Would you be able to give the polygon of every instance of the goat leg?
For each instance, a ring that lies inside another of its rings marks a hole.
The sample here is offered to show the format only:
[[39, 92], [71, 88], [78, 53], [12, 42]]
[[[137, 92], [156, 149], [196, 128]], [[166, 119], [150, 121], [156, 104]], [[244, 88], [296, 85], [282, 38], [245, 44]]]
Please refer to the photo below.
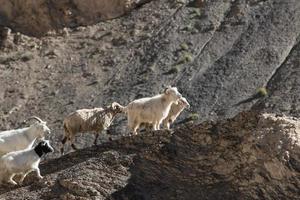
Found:
[[96, 133], [95, 136], [94, 145], [97, 145], [97, 140], [99, 136], [99, 133]]
[[73, 149], [73, 150], [77, 150], [79, 149], [75, 146], [76, 145], [72, 143], [71, 146]]

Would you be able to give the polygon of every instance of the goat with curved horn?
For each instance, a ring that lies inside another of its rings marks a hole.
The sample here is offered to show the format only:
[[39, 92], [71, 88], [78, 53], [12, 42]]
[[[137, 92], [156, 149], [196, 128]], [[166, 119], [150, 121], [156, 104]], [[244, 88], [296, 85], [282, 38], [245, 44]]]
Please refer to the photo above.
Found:
[[41, 123], [45, 122], [38, 117], [36, 116], [32, 116], [25, 121], [27, 121], [31, 119], [34, 119], [40, 122]]
[[42, 139], [51, 133], [51, 131], [44, 121], [39, 118], [35, 116], [28, 118], [30, 119], [34, 119], [38, 121], [37, 123], [32, 123], [30, 126], [22, 128], [9, 130], [4, 131], [0, 132], [0, 156], [9, 152], [22, 150], [23, 149], [32, 148], [33, 145], [36, 140], [38, 140]]

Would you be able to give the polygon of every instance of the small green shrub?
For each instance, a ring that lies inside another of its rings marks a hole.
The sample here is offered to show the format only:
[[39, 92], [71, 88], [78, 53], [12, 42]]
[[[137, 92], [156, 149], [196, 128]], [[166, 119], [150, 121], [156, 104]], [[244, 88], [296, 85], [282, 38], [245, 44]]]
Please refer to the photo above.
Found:
[[191, 18], [200, 17], [201, 17], [201, 12], [199, 8], [194, 8], [196, 9], [193, 9], [190, 15]]
[[189, 47], [186, 43], [182, 43], [180, 46], [181, 50], [188, 50], [189, 48]]
[[191, 24], [189, 24], [185, 26], [182, 30], [190, 32], [194, 29], [194, 26]]
[[191, 62], [193, 61], [193, 57], [191, 53], [188, 52], [184, 52], [178, 60], [176, 64], [175, 62], [175, 65], [178, 65]]
[[267, 89], [264, 87], [259, 88], [257, 90], [257, 94], [264, 97], [268, 95]]
[[166, 75], [175, 74], [180, 72], [180, 67], [182, 66], [178, 65], [176, 65], [173, 67], [168, 71], [163, 74]]
[[183, 56], [185, 62], [192, 62], [193, 60], [193, 58], [192, 54], [188, 53], [185, 53]]
[[179, 73], [180, 71], [180, 65], [176, 65], [172, 68], [171, 68], [170, 72], [171, 71], [174, 73]]
[[199, 119], [200, 117], [198, 113], [192, 113], [188, 115], [187, 120], [190, 121], [195, 121]]
[[186, 2], [186, 0], [176, 0], [175, 3], [178, 4], [185, 4]]

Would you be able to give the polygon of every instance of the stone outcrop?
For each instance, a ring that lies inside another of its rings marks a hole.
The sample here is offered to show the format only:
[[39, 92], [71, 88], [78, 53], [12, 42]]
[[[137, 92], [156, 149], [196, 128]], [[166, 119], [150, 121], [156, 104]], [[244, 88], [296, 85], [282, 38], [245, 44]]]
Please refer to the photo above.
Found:
[[[48, 122], [53, 133], [48, 137], [56, 150], [40, 165], [44, 180], [36, 181], [34, 174], [28, 177], [22, 187], [0, 187], [0, 199], [199, 199], [297, 199], [299, 192], [299, 141], [298, 120], [300, 116], [299, 64], [300, 0], [216, 0], [212, 1], [158, 0], [147, 3], [132, 12], [128, 12], [132, 8], [148, 1], [137, 1], [127, 8], [125, 1], [75, 1], [34, 1], [0, 0], [0, 24], [13, 29], [1, 28], [0, 81], [0, 130], [24, 127], [23, 120], [32, 115], [37, 115]], [[183, 112], [173, 126], [174, 132], [163, 131], [143, 133], [129, 138], [126, 126], [127, 119], [121, 115], [117, 117], [111, 129], [111, 135], [101, 134], [99, 140], [100, 146], [89, 147], [94, 138], [91, 133], [77, 137], [76, 143], [81, 150], [60, 157], [59, 151], [63, 129], [61, 120], [70, 113], [79, 108], [90, 108], [109, 105], [114, 101], [124, 105], [137, 98], [154, 95], [163, 90], [163, 85], [176, 85], [192, 106]], [[102, 17], [115, 18], [114, 11], [118, 14], [127, 13], [122, 17], [106, 21]], [[266, 95], [257, 96], [258, 87], [266, 89]], [[111, 7], [103, 11], [100, 3], [110, 2]], [[32, 37], [21, 33], [46, 35], [40, 38]], [[276, 113], [271, 115], [259, 115], [253, 111]], [[114, 141], [108, 143], [110, 136]], [[281, 114], [298, 118], [289, 118]]]
[[260, 114], [253, 112], [243, 112], [231, 119], [214, 122], [205, 122], [198, 125], [190, 123], [184, 125], [180, 128], [173, 131], [167, 131], [147, 132], [136, 136], [126, 137], [94, 147], [81, 150], [56, 159], [46, 161], [41, 166], [41, 170], [45, 177], [43, 184], [35, 182], [32, 175], [25, 186], [14, 190], [0, 189], [0, 198], [17, 199], [25, 198], [38, 199], [42, 198], [61, 199], [197, 199], [217, 200], [221, 199], [225, 200], [244, 199], [248, 200], [263, 199], [269, 200], [276, 199], [299, 199], [300, 183], [300, 123], [299, 119], [269, 114]]
[[16, 31], [18, 31], [33, 36], [41, 36], [51, 30], [61, 29], [65, 27], [74, 27], [94, 24], [101, 21], [118, 17], [123, 15], [146, 1], [142, 0], [88, 0], [83, 1], [79, 0], [62, 0], [58, 1], [52, 0], [49, 1], [45, 0], [0, 0], [0, 25], [4, 26], [8, 26]]
[[132, 174], [128, 186], [115, 194], [116, 200], [125, 195], [131, 199], [161, 199], [230, 199], [299, 199], [299, 187], [300, 125], [299, 119], [293, 119], [285, 117], [278, 117], [269, 114], [259, 115], [249, 112], [243, 112], [232, 119], [216, 122], [205, 122], [199, 125], [190, 126], [176, 130], [168, 142], [159, 149], [150, 153], [146, 152], [136, 158], [133, 166], [130, 170]]

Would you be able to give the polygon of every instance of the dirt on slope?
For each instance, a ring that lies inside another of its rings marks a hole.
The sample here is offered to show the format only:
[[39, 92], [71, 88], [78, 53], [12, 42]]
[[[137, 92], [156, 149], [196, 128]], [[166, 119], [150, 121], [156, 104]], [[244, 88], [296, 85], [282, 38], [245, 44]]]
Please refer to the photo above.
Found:
[[[268, 109], [268, 112], [282, 112], [299, 117], [299, 102], [298, 55], [300, 20], [300, 1], [208, 1], [203, 4], [174, 2], [165, 0], [151, 2], [118, 19], [98, 23], [92, 26], [61, 30], [51, 35], [40, 38], [29, 37], [18, 33], [12, 33], [4, 45], [0, 58], [0, 82], [4, 87], [0, 87], [0, 98], [1, 130], [23, 126], [22, 121], [32, 115], [37, 115], [48, 122], [54, 133], [51, 137], [57, 149], [62, 133], [62, 119], [69, 113], [79, 108], [104, 106], [114, 101], [125, 104], [136, 98], [158, 94], [167, 84], [176, 85], [192, 105], [191, 110], [183, 112], [178, 121], [193, 117], [202, 121], [208, 119], [220, 119], [233, 116], [243, 110], [249, 109], [254, 105], [260, 104], [259, 109]], [[255, 99], [251, 102], [234, 106], [255, 94], [257, 89], [266, 86], [270, 96], [262, 100], [262, 104]], [[121, 116], [116, 119], [113, 129], [116, 137], [126, 134], [126, 119]], [[84, 136], [79, 142], [82, 147], [92, 143], [92, 137]], [[106, 140], [107, 136], [103, 135], [102, 141]]]
[[[93, 136], [88, 134], [78, 136], [77, 145], [84, 150], [68, 155], [60, 159], [59, 150], [63, 130], [62, 125], [63, 117], [77, 109], [104, 106], [116, 101], [125, 105], [133, 99], [154, 95], [162, 91], [165, 85], [176, 85], [191, 104], [191, 109], [183, 112], [177, 122], [214, 120], [218, 130], [228, 125], [217, 121], [232, 117], [244, 110], [255, 110], [300, 117], [299, 68], [300, 0], [286, 0], [179, 1], [156, 0], [141, 6], [131, 12], [113, 6], [122, 17], [106, 21], [93, 14], [99, 7], [85, 4], [91, 12], [81, 12], [79, 7], [72, 7], [75, 11], [74, 19], [83, 16], [84, 22], [71, 25], [61, 21], [58, 15], [53, 15], [49, 23], [35, 21], [47, 19], [35, 12], [15, 7], [0, 7], [0, 25], [12, 27], [12, 33], [5, 37], [1, 37], [0, 72], [0, 131], [29, 125], [22, 121], [32, 115], [36, 115], [47, 121], [53, 133], [48, 137], [57, 151], [46, 159], [51, 159], [40, 168], [47, 174], [46, 183], [28, 181], [28, 186], [17, 188], [3, 189], [2, 198], [18, 198], [41, 197], [66, 198], [74, 196], [86, 196], [72, 191], [73, 187], [85, 193], [96, 195], [95, 199], [108, 198], [150, 199], [173, 198], [193, 194], [205, 199], [217, 199], [224, 196], [230, 200], [232, 191], [239, 196], [251, 199], [263, 196], [267, 199], [276, 199], [276, 195], [288, 199], [296, 199], [299, 192], [298, 185], [299, 171], [298, 152], [287, 164], [278, 160], [271, 161], [269, 168], [276, 168], [278, 161], [286, 174], [291, 175], [291, 184], [285, 179], [268, 178], [254, 170], [256, 165], [249, 169], [237, 159], [233, 163], [240, 171], [238, 176], [216, 175], [211, 171], [219, 159], [219, 155], [214, 156], [215, 148], [234, 154], [244, 143], [240, 136], [228, 139], [233, 148], [214, 145], [207, 149], [201, 147], [202, 138], [191, 149], [181, 150], [211, 155], [204, 162], [197, 160], [192, 168], [204, 179], [190, 178], [201, 182], [192, 184], [188, 193], [181, 188], [176, 192], [171, 186], [173, 173], [184, 173], [183, 177], [178, 177], [178, 183], [185, 184], [184, 176], [188, 174], [184, 169], [188, 170], [189, 156], [183, 155], [182, 162], [177, 164], [180, 169], [168, 172], [169, 167], [159, 175], [158, 166], [165, 166], [168, 161], [159, 154], [165, 152], [165, 141], [171, 143], [168, 138], [188, 138], [199, 133], [191, 126], [184, 129], [184, 136], [179, 129], [173, 137], [167, 132], [148, 133], [134, 138], [127, 138], [126, 119], [123, 115], [117, 117], [112, 128], [112, 135], [102, 134], [99, 142], [106, 143], [98, 147], [86, 148], [92, 146]], [[143, 181], [144, 157], [140, 152], [147, 151], [148, 146], [144, 144], [144, 137], [152, 141], [146, 156], [164, 160], [153, 164], [152, 170], [156, 177], [151, 181], [150, 172]], [[270, 152], [270, 159], [275, 152], [264, 149], [258, 152], [250, 151], [259, 162], [258, 168], [262, 168]], [[80, 183], [72, 183], [75, 178], [90, 174], [96, 173], [95, 182], [89, 183], [90, 178], [85, 179]], [[260, 87], [266, 87], [268, 93], [266, 97], [250, 100]], [[26, 4], [16, 0], [5, 1], [3, 5], [30, 6], [33, 1]], [[256, 123], [252, 126], [243, 121], [242, 132], [254, 130]], [[250, 180], [257, 176], [255, 183], [244, 186], [239, 184], [242, 179]], [[46, 36], [39, 38], [28, 36], [22, 33], [33, 35], [30, 31], [38, 33], [37, 28]], [[46, 1], [69, 7], [69, 3], [78, 1]], [[62, 12], [43, 3], [47, 12]], [[168, 174], [164, 183], [159, 181], [163, 174]], [[263, 190], [258, 190], [258, 181], [262, 181]], [[205, 162], [212, 164], [202, 172]], [[133, 168], [143, 175], [131, 173]], [[80, 187], [87, 183], [89, 187], [85, 190]], [[118, 141], [107, 143], [109, 137]], [[229, 129], [228, 134], [233, 134], [236, 129]], [[164, 185], [168, 185], [164, 192], [160, 190]], [[19, 13], [8, 18], [8, 13]], [[59, 172], [66, 173], [66, 177], [61, 177]], [[254, 140], [252, 145], [256, 146], [259, 140]], [[143, 3], [147, 1], [138, 1], [134, 3]], [[123, 148], [120, 152], [114, 148]], [[140, 183], [146, 184], [144, 189]], [[227, 137], [221, 134], [217, 137]], [[71, 28], [59, 29], [66, 26]], [[30, 16], [34, 17], [30, 23]], [[251, 115], [247, 116], [251, 122]], [[47, 32], [52, 29], [59, 30]], [[32, 7], [36, 10], [40, 7]]]

